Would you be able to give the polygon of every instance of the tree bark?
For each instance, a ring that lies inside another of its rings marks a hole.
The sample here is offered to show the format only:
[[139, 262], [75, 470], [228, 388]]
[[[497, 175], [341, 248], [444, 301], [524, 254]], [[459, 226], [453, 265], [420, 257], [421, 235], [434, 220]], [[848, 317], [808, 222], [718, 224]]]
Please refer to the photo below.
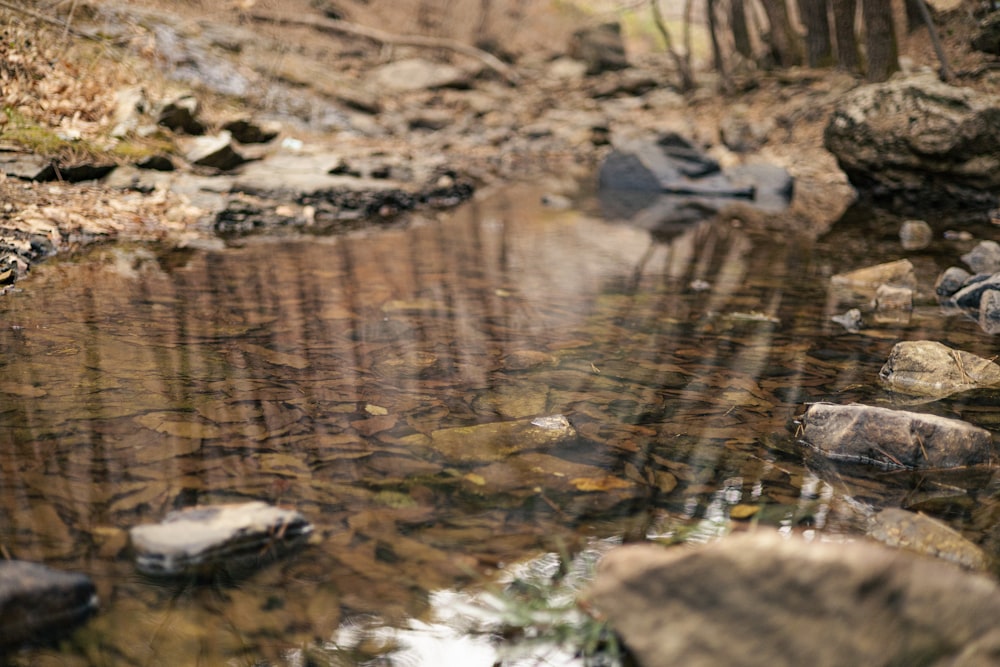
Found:
[[744, 0], [730, 0], [729, 7], [729, 21], [731, 30], [733, 35], [735, 48], [736, 52], [745, 58], [752, 59], [753, 55], [753, 50], [748, 27]]
[[713, 58], [715, 66], [720, 78], [720, 87], [721, 91], [727, 93], [731, 91], [732, 87], [722, 54], [720, 43], [718, 36], [718, 28], [716, 18], [716, 0], [706, 0], [706, 8], [708, 24], [713, 53]]
[[891, 0], [862, 0], [862, 10], [865, 28], [865, 38], [867, 61], [867, 80], [874, 82], [886, 81], [894, 72], [899, 71], [897, 40], [893, 21]]
[[769, 36], [769, 43], [774, 54], [777, 66], [788, 67], [799, 65], [803, 63], [802, 49], [799, 37], [792, 25], [785, 0], [761, 0], [770, 25]]
[[800, 15], [807, 31], [806, 44], [807, 63], [811, 67], [830, 67], [835, 63], [834, 59], [830, 31], [830, 26], [828, 14], [828, 0], [798, 0]]
[[837, 55], [839, 66], [845, 70], [854, 73], [859, 73], [861, 69], [861, 60], [859, 46], [855, 31], [856, 9], [857, 11], [856, 0], [832, 0], [832, 6], [834, 18], [834, 30], [836, 38]]

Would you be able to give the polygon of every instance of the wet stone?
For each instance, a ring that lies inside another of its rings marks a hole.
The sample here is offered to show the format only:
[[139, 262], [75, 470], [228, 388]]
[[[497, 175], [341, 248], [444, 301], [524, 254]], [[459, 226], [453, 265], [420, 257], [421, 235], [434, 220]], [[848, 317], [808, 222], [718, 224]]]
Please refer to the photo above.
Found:
[[875, 320], [880, 323], [903, 323], [908, 322], [913, 308], [913, 292], [912, 288], [890, 285], [881, 285], [876, 289], [874, 302]]
[[199, 506], [172, 512], [160, 523], [137, 526], [129, 531], [138, 570], [151, 576], [209, 575], [219, 570], [249, 569], [302, 544], [314, 528], [299, 512], [273, 507], [261, 501], [242, 504]]
[[235, 151], [232, 145], [232, 136], [227, 130], [214, 135], [193, 138], [184, 143], [186, 160], [195, 165], [214, 168], [225, 171], [231, 169], [245, 162], [245, 158]]
[[995, 458], [991, 432], [962, 421], [938, 416], [862, 405], [839, 405], [818, 403], [810, 406], [802, 417], [800, 440], [830, 459], [866, 463], [889, 468], [952, 468], [993, 462]]
[[971, 570], [987, 570], [991, 561], [982, 549], [942, 522], [926, 515], [895, 508], [888, 508], [879, 512], [872, 517], [868, 531], [870, 537], [889, 546], [906, 549], [918, 553], [944, 559]]
[[980, 387], [1000, 386], [1000, 367], [991, 361], [967, 352], [950, 348], [936, 341], [905, 341], [896, 344], [879, 373], [879, 379], [889, 389], [911, 394], [935, 396], [939, 397]]
[[55, 570], [40, 564], [23, 561], [0, 561], [0, 657], [4, 651], [25, 643], [49, 641], [84, 620], [96, 610], [98, 602], [94, 584], [86, 575]]
[[939, 277], [935, 285], [935, 293], [940, 297], [944, 298], [949, 297], [959, 290], [971, 276], [969, 272], [959, 267], [948, 267]]
[[503, 460], [512, 454], [535, 449], [545, 449], [574, 440], [577, 436], [576, 430], [562, 414], [520, 420], [497, 422], [437, 430], [431, 433], [430, 446], [440, 455], [453, 462], [487, 462]]
[[874, 294], [875, 290], [882, 285], [888, 285], [913, 288], [917, 285], [913, 264], [905, 259], [857, 269], [849, 272], [837, 274], [831, 277], [831, 283], [835, 286], [844, 287], [863, 294]]
[[982, 293], [980, 301], [979, 318], [979, 324], [982, 330], [990, 335], [1000, 333], [1000, 290], [988, 290]]

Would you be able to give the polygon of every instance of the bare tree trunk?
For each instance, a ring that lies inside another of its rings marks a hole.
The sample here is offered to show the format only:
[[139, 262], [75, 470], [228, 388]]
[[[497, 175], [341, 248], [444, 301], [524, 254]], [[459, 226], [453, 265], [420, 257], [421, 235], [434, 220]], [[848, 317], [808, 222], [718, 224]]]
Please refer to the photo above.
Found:
[[810, 67], [831, 67], [834, 63], [834, 59], [830, 34], [830, 27], [828, 15], [828, 0], [798, 0], [800, 14], [807, 31], [806, 46], [807, 62]]
[[718, 28], [716, 18], [716, 0], [706, 0], [706, 8], [708, 24], [712, 47], [715, 67], [720, 77], [720, 89], [724, 92], [729, 92], [732, 87], [722, 54], [718, 34]]
[[650, 4], [652, 11], [654, 22], [664, 41], [666, 49], [674, 62], [676, 68], [681, 79], [679, 89], [683, 92], [687, 92], [694, 89], [695, 85], [689, 62], [681, 58], [674, 47], [672, 38], [665, 22], [659, 6], [659, 0], [650, 0]]
[[895, 72], [899, 70], [897, 40], [893, 21], [891, 0], [862, 0], [862, 10], [865, 28], [865, 38], [867, 61], [867, 80], [875, 82], [885, 81]]
[[907, 32], [911, 33], [920, 28], [924, 23], [923, 15], [921, 9], [920, 3], [916, 0], [905, 0], [904, 4], [906, 17]]
[[748, 28], [744, 0], [730, 0], [729, 7], [729, 20], [732, 33], [734, 38], [735, 50], [742, 56], [748, 59], [752, 59], [753, 55], [752, 45]]
[[787, 67], [801, 65], [803, 61], [802, 50], [799, 38], [792, 25], [785, 0], [761, 0], [770, 25], [769, 42], [778, 66]]
[[855, 32], [855, 25], [857, 5], [855, 0], [832, 0], [838, 61], [841, 68], [853, 73], [859, 73], [861, 69], [861, 60], [858, 42]]

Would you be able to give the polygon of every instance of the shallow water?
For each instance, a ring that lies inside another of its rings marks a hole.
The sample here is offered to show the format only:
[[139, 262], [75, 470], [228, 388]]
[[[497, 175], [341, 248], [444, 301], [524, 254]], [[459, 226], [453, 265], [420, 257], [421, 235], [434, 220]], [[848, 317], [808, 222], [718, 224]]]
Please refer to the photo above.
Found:
[[[102, 611], [59, 645], [24, 651], [14, 659], [23, 664], [111, 665], [260, 664], [402, 664], [494, 664], [495, 644], [460, 630], [470, 593], [514, 564], [550, 552], [573, 552], [607, 540], [678, 536], [699, 541], [741, 525], [738, 516], [791, 530], [838, 534], [860, 532], [866, 508], [901, 504], [933, 512], [988, 546], [992, 544], [991, 471], [945, 476], [874, 471], [819, 462], [794, 441], [794, 419], [811, 400], [893, 402], [876, 384], [877, 373], [896, 340], [930, 338], [989, 357], [995, 343], [970, 320], [940, 314], [931, 296], [931, 283], [973, 242], [938, 240], [929, 250], [906, 254], [894, 235], [899, 222], [857, 213], [818, 241], [791, 232], [749, 232], [734, 218], [697, 223], [667, 239], [584, 212], [545, 209], [531, 188], [514, 188], [440, 218], [348, 237], [247, 238], [216, 249], [102, 248], [71, 260], [46, 263], [0, 301], [0, 543], [6, 555], [87, 573], [97, 581]], [[128, 555], [127, 529], [181, 507], [254, 499], [296, 508], [317, 526], [309, 546], [239, 581], [158, 583], [138, 576]], [[922, 285], [916, 308], [908, 322], [874, 324], [853, 335], [829, 319], [858, 303], [828, 289], [832, 273], [905, 256], [912, 258]], [[473, 436], [466, 451], [436, 448], [428, 435], [437, 430], [565, 414], [579, 437], [546, 451], [498, 451]], [[916, 407], [997, 428], [995, 396], [983, 394]], [[433, 625], [434, 615], [450, 615], [451, 625]]]

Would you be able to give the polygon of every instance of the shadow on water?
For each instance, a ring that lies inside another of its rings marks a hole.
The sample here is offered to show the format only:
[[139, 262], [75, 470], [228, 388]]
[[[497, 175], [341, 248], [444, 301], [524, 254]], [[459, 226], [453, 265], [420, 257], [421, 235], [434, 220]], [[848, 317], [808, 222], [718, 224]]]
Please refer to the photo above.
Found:
[[[576, 552], [609, 539], [710, 539], [747, 517], [791, 531], [860, 532], [866, 508], [916, 503], [972, 532], [993, 511], [986, 495], [990, 474], [953, 479], [857, 470], [815, 461], [794, 442], [794, 420], [808, 401], [890, 401], [873, 380], [895, 340], [931, 337], [988, 357], [990, 343], [972, 323], [938, 314], [925, 285], [912, 319], [847, 333], [829, 318], [853, 305], [827, 289], [831, 273], [903, 256], [890, 239], [851, 245], [850, 222], [826, 239], [750, 231], [733, 219], [692, 222], [667, 238], [575, 211], [544, 210], [537, 192], [522, 187], [471, 203], [445, 218], [376, 233], [295, 239], [248, 238], [225, 249], [104, 248], [72, 261], [51, 262], [0, 303], [0, 544], [9, 555], [91, 574], [98, 586], [102, 612], [58, 648], [28, 650], [13, 659], [24, 664], [389, 664], [415, 664], [450, 648], [456, 664], [494, 664], [495, 644], [433, 623], [433, 616], [468, 607], [467, 587], [494, 580], [503, 569], [548, 552]], [[161, 585], [137, 576], [128, 556], [127, 529], [181, 506], [259, 499], [297, 508], [317, 526], [309, 547], [236, 582]], [[470, 431], [468, 448], [439, 447], [441, 430], [566, 415], [576, 438], [542, 451], [499, 450]], [[933, 407], [992, 428], [993, 398], [974, 397]], [[925, 284], [961, 249], [944, 242], [912, 257]]]

